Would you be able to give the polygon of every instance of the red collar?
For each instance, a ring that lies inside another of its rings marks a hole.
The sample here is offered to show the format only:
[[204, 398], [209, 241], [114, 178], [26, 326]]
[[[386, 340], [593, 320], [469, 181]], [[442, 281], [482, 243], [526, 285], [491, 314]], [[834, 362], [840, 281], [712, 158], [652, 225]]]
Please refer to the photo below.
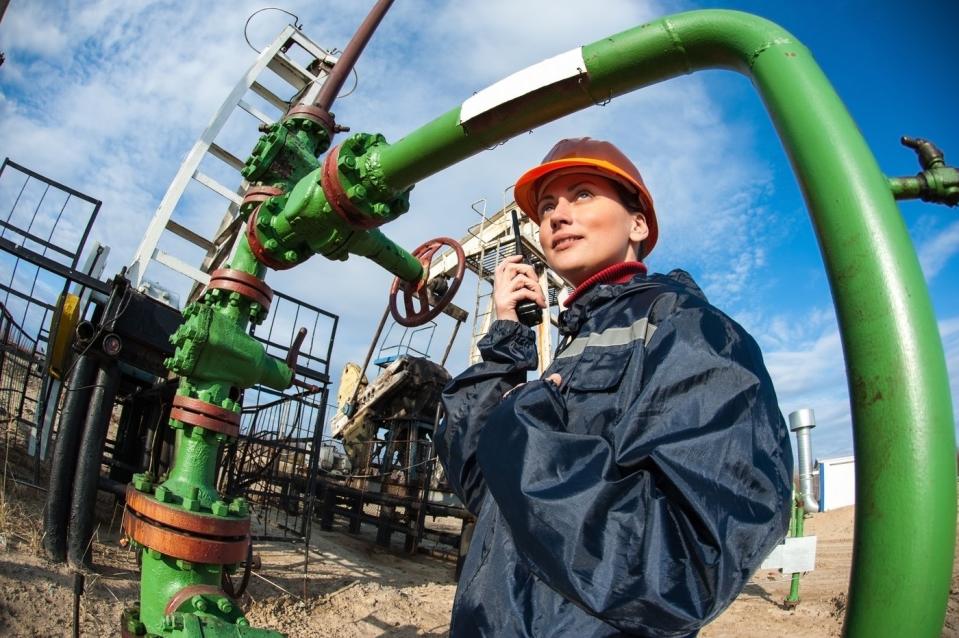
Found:
[[647, 267], [641, 261], [628, 261], [612, 265], [596, 273], [583, 282], [570, 294], [562, 305], [567, 308], [571, 306], [575, 300], [591, 288], [599, 284], [618, 284], [625, 283], [637, 274], [647, 274]]

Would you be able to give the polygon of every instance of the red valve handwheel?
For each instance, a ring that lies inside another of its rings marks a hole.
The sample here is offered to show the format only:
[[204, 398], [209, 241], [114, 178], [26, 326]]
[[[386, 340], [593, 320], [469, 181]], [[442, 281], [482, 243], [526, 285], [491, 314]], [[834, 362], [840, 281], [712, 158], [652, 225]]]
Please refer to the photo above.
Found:
[[[426, 242], [411, 253], [423, 264], [424, 273], [423, 278], [415, 284], [404, 282], [397, 277], [391, 287], [389, 301], [391, 314], [396, 322], [405, 327], [415, 327], [423, 324], [438, 316], [453, 299], [462, 281], [465, 270], [465, 256], [461, 245], [454, 240], [446, 237], [441, 237]], [[455, 274], [446, 291], [436, 302], [435, 306], [431, 308], [428, 300], [427, 279], [433, 255], [444, 245], [451, 247], [457, 256], [457, 268]], [[403, 296], [403, 303], [406, 314], [401, 316], [397, 304], [397, 297], [401, 292]], [[421, 302], [419, 311], [414, 310], [413, 296]]]

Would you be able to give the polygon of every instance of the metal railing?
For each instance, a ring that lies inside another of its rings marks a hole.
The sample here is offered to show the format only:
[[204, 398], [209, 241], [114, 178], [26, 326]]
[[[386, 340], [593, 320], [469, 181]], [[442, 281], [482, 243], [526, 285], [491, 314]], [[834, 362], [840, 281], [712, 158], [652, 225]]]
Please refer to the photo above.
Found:
[[0, 417], [6, 425], [6, 443], [8, 448], [26, 448], [29, 440], [42, 388], [43, 370], [45, 354], [38, 346], [38, 338], [28, 334], [4, 305], [0, 302]]
[[301, 326], [308, 330], [295, 368], [296, 376], [314, 388], [305, 390], [294, 386], [283, 393], [259, 385], [244, 392], [239, 438], [225, 449], [219, 475], [219, 488], [231, 496], [246, 496], [250, 501], [253, 518], [253, 536], [257, 539], [280, 539], [298, 542], [309, 537], [311, 517], [303, 514], [311, 510], [315, 483], [318, 472], [329, 391], [329, 367], [338, 321], [338, 316], [274, 290], [273, 306], [270, 320], [250, 332], [266, 346], [268, 354], [284, 359], [295, 334]]
[[33, 481], [37, 483], [50, 438], [51, 417], [60, 402], [60, 383], [49, 378], [50, 335], [58, 304], [72, 281], [93, 279], [76, 270], [88, 237], [101, 205], [100, 201], [5, 158], [0, 167], [0, 337], [2, 344], [0, 376], [0, 411], [11, 426], [8, 451], [33, 456]]

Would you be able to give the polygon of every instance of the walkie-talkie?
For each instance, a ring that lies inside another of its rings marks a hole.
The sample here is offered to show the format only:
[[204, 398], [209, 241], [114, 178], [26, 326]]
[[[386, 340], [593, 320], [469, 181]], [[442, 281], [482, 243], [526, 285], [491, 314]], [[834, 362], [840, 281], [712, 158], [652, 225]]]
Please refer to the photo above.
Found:
[[[531, 300], [524, 300], [517, 304], [515, 310], [521, 324], [531, 327], [542, 323], [542, 310], [537, 303]], [[526, 252], [521, 240], [518, 217], [515, 208], [511, 212], [513, 233], [515, 242], [516, 254], [520, 255], [524, 263], [529, 263]]]

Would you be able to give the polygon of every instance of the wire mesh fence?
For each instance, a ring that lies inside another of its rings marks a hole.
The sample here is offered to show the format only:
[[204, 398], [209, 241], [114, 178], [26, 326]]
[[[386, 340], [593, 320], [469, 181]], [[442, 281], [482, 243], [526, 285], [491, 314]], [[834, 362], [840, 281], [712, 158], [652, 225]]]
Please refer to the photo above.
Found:
[[260, 385], [244, 392], [239, 438], [225, 449], [219, 479], [219, 488], [232, 496], [244, 496], [250, 500], [253, 522], [252, 534], [258, 539], [277, 539], [297, 541], [309, 537], [311, 517], [305, 514], [311, 510], [322, 450], [321, 441], [326, 420], [329, 391], [329, 365], [339, 317], [320, 308], [275, 291], [270, 319], [252, 332], [264, 345], [269, 353], [281, 359], [287, 358], [289, 346], [300, 328], [306, 328], [307, 335], [301, 346], [295, 368], [298, 383], [283, 393]]
[[8, 448], [13, 447], [27, 449], [42, 389], [43, 369], [45, 354], [38, 346], [38, 338], [27, 333], [3, 304], [0, 304], [0, 417], [6, 425], [6, 441]]
[[244, 496], [250, 499], [254, 516], [253, 534], [256, 538], [302, 536], [307, 534], [308, 517], [303, 515], [311, 508], [310, 496], [319, 465], [319, 453], [326, 407], [327, 392], [325, 388], [315, 393], [281, 394], [260, 387], [253, 395], [263, 401], [243, 408], [240, 438], [226, 449], [220, 488], [230, 495]]
[[0, 326], [1, 349], [0, 360], [0, 412], [11, 428], [8, 450], [33, 457], [33, 481], [37, 481], [45, 458], [60, 394], [60, 383], [49, 376], [50, 341], [57, 309], [74, 275], [91, 228], [101, 205], [100, 201], [37, 173], [6, 158], [0, 166]]

